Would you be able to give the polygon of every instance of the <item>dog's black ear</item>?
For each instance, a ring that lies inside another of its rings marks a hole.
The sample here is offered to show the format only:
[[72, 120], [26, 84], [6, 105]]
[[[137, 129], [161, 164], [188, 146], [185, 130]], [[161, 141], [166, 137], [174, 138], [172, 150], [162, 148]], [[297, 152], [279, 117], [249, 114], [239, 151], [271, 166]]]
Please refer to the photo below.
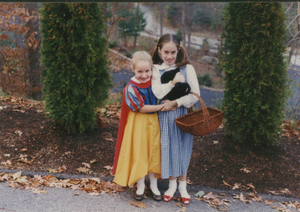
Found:
[[169, 93], [164, 97], [165, 99], [174, 100], [186, 95], [190, 93], [191, 89], [188, 83], [179, 83], [181, 82], [175, 84], [175, 85]]
[[180, 68], [176, 67], [178, 68], [168, 71], [164, 72], [161, 77], [161, 82], [162, 84], [167, 83], [170, 81], [174, 79], [175, 75], [180, 71]]

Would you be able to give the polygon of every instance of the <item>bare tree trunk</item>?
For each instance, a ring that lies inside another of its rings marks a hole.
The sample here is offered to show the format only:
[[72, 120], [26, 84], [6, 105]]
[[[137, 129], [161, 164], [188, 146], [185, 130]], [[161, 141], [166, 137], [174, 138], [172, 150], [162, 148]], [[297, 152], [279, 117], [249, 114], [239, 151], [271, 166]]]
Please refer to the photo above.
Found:
[[[135, 21], [136, 29], [139, 23], [139, 18], [138, 20], [139, 12], [139, 3], [137, 3], [136, 13], [136, 17]], [[136, 44], [137, 36], [134, 36], [134, 43], [133, 48], [136, 48]]]
[[40, 55], [40, 50], [41, 36], [39, 26], [39, 21], [37, 11], [37, 3], [25, 3], [25, 8], [28, 12], [30, 16], [34, 16], [36, 18], [30, 18], [28, 22], [26, 23], [26, 27], [28, 27], [28, 30], [25, 36], [27, 43], [31, 42], [28, 39], [33, 35], [35, 41], [31, 44], [33, 45], [28, 48], [27, 47], [28, 58], [29, 64], [28, 62], [29, 70], [29, 81], [30, 91], [29, 96], [34, 99], [41, 99], [42, 90], [41, 79], [41, 68], [39, 63]]
[[182, 44], [184, 48], [186, 46], [185, 42], [186, 38], [186, 28], [185, 23], [186, 7], [186, 3], [182, 3]]
[[112, 27], [111, 32], [112, 30], [111, 39], [109, 40], [115, 41], [119, 41], [119, 24], [118, 17], [119, 19], [118, 14], [118, 6], [117, 4], [119, 3], [112, 3], [113, 11], [112, 10], [113, 16]]
[[4, 76], [5, 77], [3, 73], [3, 68], [1, 63], [0, 67], [1, 79], [1, 84], [2, 92], [5, 93], [6, 93], [5, 82]]
[[3, 67], [5, 64], [6, 63], [7, 63], [3, 53], [1, 51], [0, 53], [2, 58], [1, 58], [3, 62], [3, 64], [0, 59], [0, 69], [2, 81], [2, 91], [5, 93], [7, 93], [7, 89], [8, 90], [6, 85], [6, 81], [5, 77], [6, 78], [3, 72], [4, 71]]
[[187, 33], [188, 39], [188, 45], [187, 50], [190, 55], [190, 51], [191, 47], [190, 48], [191, 40], [191, 29], [189, 29]]
[[164, 22], [164, 3], [160, 2], [162, 3], [159, 3], [159, 7], [160, 17], [160, 38], [163, 34], [163, 30]]

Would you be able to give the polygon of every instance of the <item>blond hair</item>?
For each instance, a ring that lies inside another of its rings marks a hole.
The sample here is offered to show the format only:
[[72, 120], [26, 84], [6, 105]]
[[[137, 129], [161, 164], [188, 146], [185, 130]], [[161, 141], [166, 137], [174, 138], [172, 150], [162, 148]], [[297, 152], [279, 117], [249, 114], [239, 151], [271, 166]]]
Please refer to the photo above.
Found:
[[136, 65], [139, 61], [148, 61], [151, 67], [153, 66], [152, 58], [151, 58], [150, 54], [145, 51], [139, 51], [135, 52], [132, 56], [132, 69], [134, 69]]

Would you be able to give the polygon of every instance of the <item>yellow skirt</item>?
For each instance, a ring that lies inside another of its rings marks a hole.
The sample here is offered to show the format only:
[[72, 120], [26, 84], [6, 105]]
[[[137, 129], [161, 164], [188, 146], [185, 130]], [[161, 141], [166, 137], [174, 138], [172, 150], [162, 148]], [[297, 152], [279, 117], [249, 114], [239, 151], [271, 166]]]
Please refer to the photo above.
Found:
[[135, 112], [129, 111], [128, 117], [125, 129], [122, 143], [120, 151], [119, 158], [115, 175], [114, 182], [122, 186], [132, 185], [139, 180], [145, 176], [149, 173], [154, 173], [156, 177], [160, 177], [161, 171], [161, 160], [160, 137], [160, 128], [157, 113], [153, 114], [144, 114], [139, 112]]

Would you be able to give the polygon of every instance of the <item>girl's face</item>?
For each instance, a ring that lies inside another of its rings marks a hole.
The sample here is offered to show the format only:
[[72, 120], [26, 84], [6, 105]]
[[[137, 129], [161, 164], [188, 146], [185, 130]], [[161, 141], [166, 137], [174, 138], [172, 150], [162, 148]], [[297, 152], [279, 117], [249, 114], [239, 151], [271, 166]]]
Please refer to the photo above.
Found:
[[138, 61], [133, 69], [133, 71], [135, 74], [136, 79], [140, 82], [143, 83], [147, 82], [150, 78], [152, 74], [152, 69], [151, 65], [149, 61]]
[[175, 64], [178, 52], [178, 50], [175, 44], [176, 43], [170, 42], [167, 43], [166, 43], [162, 46], [163, 47], [158, 49], [162, 59], [166, 65], [171, 65]]

